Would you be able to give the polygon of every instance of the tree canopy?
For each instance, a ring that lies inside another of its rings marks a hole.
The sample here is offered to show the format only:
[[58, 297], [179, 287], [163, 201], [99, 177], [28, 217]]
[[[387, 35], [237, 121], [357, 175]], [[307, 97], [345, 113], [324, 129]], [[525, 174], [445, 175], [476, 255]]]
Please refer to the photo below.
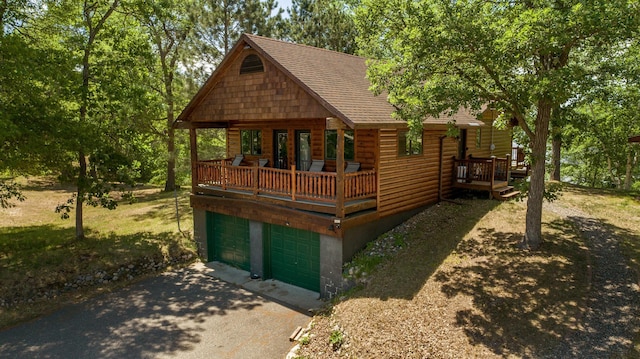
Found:
[[358, 2], [340, 0], [293, 0], [291, 7], [287, 10], [289, 17], [285, 23], [284, 37], [293, 42], [351, 54], [355, 53], [357, 49], [356, 39], [357, 35], [357, 29], [355, 25], [354, 12]]
[[508, 118], [515, 118], [528, 137], [533, 163], [529, 192], [524, 243], [533, 250], [542, 244], [541, 224], [542, 202], [544, 194], [546, 148], [552, 109], [579, 95], [577, 90], [589, 84], [595, 75], [586, 59], [607, 55], [609, 49], [632, 38], [638, 32], [638, 2], [625, 0], [603, 1], [501, 1], [470, 0], [464, 1], [432, 0], [417, 2], [397, 0], [365, 0], [357, 15], [362, 54], [373, 59], [370, 63], [369, 75], [376, 93], [388, 92], [389, 100], [398, 107], [397, 115], [417, 126], [426, 114], [435, 116], [446, 111], [454, 111], [461, 107], [476, 109], [488, 104], [497, 108]]

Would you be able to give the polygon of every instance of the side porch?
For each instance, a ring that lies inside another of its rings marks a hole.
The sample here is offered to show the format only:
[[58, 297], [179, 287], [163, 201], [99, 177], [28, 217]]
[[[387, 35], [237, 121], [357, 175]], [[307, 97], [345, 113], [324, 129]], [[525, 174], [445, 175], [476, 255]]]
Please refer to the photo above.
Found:
[[495, 158], [497, 157], [485, 158], [453, 159], [454, 166], [453, 187], [463, 189], [485, 191], [489, 192], [489, 198], [494, 198], [500, 200], [507, 200], [518, 195], [521, 192], [514, 190], [513, 186], [509, 185], [509, 180], [511, 177], [511, 159], [509, 155], [505, 158]]

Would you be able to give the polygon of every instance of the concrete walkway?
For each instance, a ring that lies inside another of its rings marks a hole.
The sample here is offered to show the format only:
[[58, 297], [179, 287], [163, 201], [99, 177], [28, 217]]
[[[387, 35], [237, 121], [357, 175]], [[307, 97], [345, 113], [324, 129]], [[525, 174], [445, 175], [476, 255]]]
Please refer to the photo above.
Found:
[[201, 270], [208, 275], [222, 280], [226, 282], [232, 283], [259, 294], [302, 311], [312, 313], [326, 304], [319, 299], [319, 293], [278, 281], [270, 279], [266, 280], [254, 280], [249, 277], [249, 273], [218, 262], [210, 262], [205, 264], [198, 264], [199, 268], [206, 267]]
[[[306, 327], [310, 320], [308, 310], [322, 304], [317, 299], [317, 293], [292, 291], [288, 286], [277, 282], [244, 280], [241, 272], [216, 264], [205, 267], [202, 263], [185, 269], [169, 272], [135, 284], [125, 289], [64, 308], [46, 317], [0, 332], [0, 351], [2, 357], [13, 358], [283, 358], [293, 345], [288, 338], [298, 326]], [[265, 295], [258, 294], [231, 283], [218, 279], [223, 277], [248, 287], [264, 288]], [[286, 299], [294, 304], [285, 304]]]

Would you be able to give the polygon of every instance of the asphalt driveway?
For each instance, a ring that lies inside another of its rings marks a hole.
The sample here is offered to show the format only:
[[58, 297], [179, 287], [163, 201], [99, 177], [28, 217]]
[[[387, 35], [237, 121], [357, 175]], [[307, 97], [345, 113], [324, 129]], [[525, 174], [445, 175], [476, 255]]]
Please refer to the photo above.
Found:
[[235, 285], [222, 281], [191, 267], [151, 278], [114, 293], [101, 296], [80, 304], [69, 306], [46, 317], [0, 332], [0, 356], [7, 358], [246, 358], [283, 358], [292, 346], [288, 338], [297, 326], [306, 326], [311, 318], [307, 315]]

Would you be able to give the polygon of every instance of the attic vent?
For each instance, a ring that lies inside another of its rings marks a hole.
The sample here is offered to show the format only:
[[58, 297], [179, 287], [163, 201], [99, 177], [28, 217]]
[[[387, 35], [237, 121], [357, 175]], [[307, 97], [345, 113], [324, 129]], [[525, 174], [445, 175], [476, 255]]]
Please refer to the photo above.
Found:
[[263, 72], [264, 70], [263, 64], [260, 58], [256, 54], [252, 54], [245, 57], [241, 65], [240, 74], [246, 74], [250, 73]]

